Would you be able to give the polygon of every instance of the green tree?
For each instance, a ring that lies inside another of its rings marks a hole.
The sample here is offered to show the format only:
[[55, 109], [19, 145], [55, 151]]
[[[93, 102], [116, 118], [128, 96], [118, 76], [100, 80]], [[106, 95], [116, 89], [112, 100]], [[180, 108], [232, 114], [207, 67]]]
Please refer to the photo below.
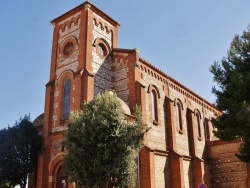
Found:
[[136, 161], [140, 147], [142, 146], [143, 136], [146, 130], [142, 123], [141, 116], [138, 109], [136, 112], [136, 117], [132, 120], [127, 121], [120, 102], [116, 95], [106, 92], [102, 95], [97, 95], [94, 100], [84, 105], [84, 110], [71, 115], [68, 131], [66, 132], [65, 137], [64, 144], [68, 152], [64, 160], [64, 168], [74, 182], [78, 185], [96, 188], [111, 187], [119, 187], [128, 188], [134, 187], [136, 180], [136, 170], [137, 166]]
[[7, 183], [0, 183], [0, 188], [14, 188], [14, 186], [12, 186]]
[[19, 185], [23, 188], [27, 187], [26, 186], [28, 174], [32, 172], [34, 168], [37, 164], [38, 155], [41, 150], [42, 146], [42, 136], [38, 134], [37, 129], [33, 125], [31, 121], [29, 116], [25, 115], [24, 118], [20, 118], [20, 119], [13, 127], [9, 127], [5, 129], [0, 130], [0, 183], [8, 182], [12, 186]]
[[227, 56], [222, 59], [220, 63], [216, 62], [211, 66], [210, 70], [214, 76], [214, 81], [217, 82], [217, 87], [213, 87], [212, 91], [217, 98], [216, 103], [217, 108], [223, 112], [223, 114], [213, 121], [213, 122], [217, 128], [215, 135], [222, 140], [227, 141], [231, 141], [237, 138], [242, 138], [243, 143], [242, 143], [236, 156], [241, 160], [245, 162], [250, 162], [250, 25], [243, 33], [241, 36], [237, 35], [234, 37], [229, 50]]

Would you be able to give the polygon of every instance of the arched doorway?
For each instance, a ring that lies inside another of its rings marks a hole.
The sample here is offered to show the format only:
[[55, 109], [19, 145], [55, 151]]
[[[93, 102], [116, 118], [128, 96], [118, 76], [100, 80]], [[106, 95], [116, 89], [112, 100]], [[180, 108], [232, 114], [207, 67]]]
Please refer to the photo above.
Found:
[[50, 162], [49, 167], [49, 187], [47, 188], [75, 188], [73, 183], [71, 182], [69, 177], [65, 174], [64, 175], [63, 168], [63, 160], [65, 153], [59, 153], [61, 154], [57, 154]]
[[56, 173], [56, 186], [54, 187], [59, 188], [68, 188], [68, 176], [67, 176], [63, 173], [62, 166], [63, 165], [60, 165]]

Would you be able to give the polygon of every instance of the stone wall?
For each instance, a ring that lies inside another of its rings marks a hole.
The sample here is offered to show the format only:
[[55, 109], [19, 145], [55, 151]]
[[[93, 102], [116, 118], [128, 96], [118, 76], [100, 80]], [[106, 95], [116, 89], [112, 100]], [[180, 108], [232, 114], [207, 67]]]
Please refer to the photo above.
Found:
[[[150, 75], [146, 74], [143, 74], [143, 76], [141, 80], [141, 83], [145, 86], [146, 90], [146, 98], [145, 105], [146, 103], [146, 108], [145, 113], [146, 121], [145, 123], [151, 128], [149, 132], [147, 134], [147, 144], [149, 148], [154, 149], [165, 150], [167, 149], [166, 140], [166, 112], [164, 107], [165, 97], [165, 93], [162, 88], [162, 84], [156, 79]], [[160, 95], [157, 102], [158, 118], [158, 125], [154, 125], [153, 123], [152, 116], [152, 103], [151, 92], [148, 91], [151, 85], [152, 85], [158, 89], [160, 93]]]
[[[119, 53], [119, 58], [116, 58], [113, 63], [113, 78], [114, 83], [113, 84], [114, 89], [116, 92], [118, 97], [128, 104], [128, 97], [129, 93], [128, 84], [129, 80], [128, 76], [128, 72], [127, 59], [126, 60], [127, 56], [126, 54], [120, 54]], [[118, 55], [117, 53], [116, 53], [113, 54], [116, 56]]]
[[62, 145], [62, 143], [63, 139], [55, 139], [57, 140], [53, 140], [51, 143], [51, 154], [50, 159], [52, 159], [58, 154], [64, 151], [61, 150], [63, 150]]
[[165, 156], [160, 155], [156, 155], [154, 156], [155, 172], [155, 187], [158, 188], [170, 188], [170, 178], [169, 163], [168, 158]]
[[192, 169], [192, 165], [190, 160], [183, 160], [183, 166], [184, 182], [185, 188], [191, 188], [195, 187], [193, 185], [193, 178]]
[[[111, 72], [112, 65], [111, 56], [109, 55], [104, 58], [100, 56], [97, 51], [98, 49], [98, 44], [97, 40], [102, 40], [102, 41], [107, 43], [109, 49], [105, 49], [108, 50], [112, 49], [112, 33], [108, 30], [107, 26], [104, 29], [104, 25], [110, 25], [108, 23], [108, 22], [96, 14], [94, 14], [95, 18], [93, 21], [94, 28], [93, 29], [93, 36], [92, 41], [93, 47], [92, 54], [93, 60], [92, 65], [94, 77], [94, 95], [98, 94], [99, 93], [104, 93], [105, 90], [109, 90], [113, 88], [112, 79], [112, 70]], [[110, 54], [110, 51], [105, 52]]]

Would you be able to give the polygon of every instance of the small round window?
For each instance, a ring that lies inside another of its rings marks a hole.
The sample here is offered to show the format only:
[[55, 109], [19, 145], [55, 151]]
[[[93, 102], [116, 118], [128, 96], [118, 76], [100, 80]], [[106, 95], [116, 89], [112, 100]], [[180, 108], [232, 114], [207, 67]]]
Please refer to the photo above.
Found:
[[71, 54], [71, 53], [73, 50], [73, 43], [72, 42], [68, 42], [65, 46], [63, 50], [64, 55], [66, 55], [66, 56], [70, 54]]
[[107, 54], [107, 50], [104, 44], [100, 43], [98, 45], [98, 53], [103, 56], [106, 56]]

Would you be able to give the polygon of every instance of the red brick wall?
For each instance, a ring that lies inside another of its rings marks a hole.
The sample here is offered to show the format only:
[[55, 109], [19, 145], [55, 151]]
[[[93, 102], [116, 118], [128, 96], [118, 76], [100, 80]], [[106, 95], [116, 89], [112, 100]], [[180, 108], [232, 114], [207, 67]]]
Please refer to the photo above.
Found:
[[[204, 182], [210, 187], [246, 187], [247, 178], [246, 173], [246, 165], [238, 161], [234, 156], [239, 143], [230, 143], [210, 142], [208, 148], [205, 143], [214, 139], [213, 134], [206, 138], [203, 122], [211, 119], [218, 111], [205, 100], [163, 72], [139, 57], [139, 52], [136, 48], [131, 50], [118, 48], [118, 30], [119, 24], [89, 2], [86, 2], [52, 21], [54, 27], [50, 75], [49, 81], [46, 88], [43, 131], [44, 141], [43, 145], [45, 149], [39, 157], [37, 173], [37, 188], [52, 188], [55, 181], [54, 167], [62, 163], [63, 153], [60, 149], [60, 143], [62, 139], [62, 132], [68, 128], [61, 122], [63, 82], [66, 78], [71, 78], [70, 109], [77, 110], [81, 108], [83, 102], [92, 100], [98, 86], [101, 91], [114, 89], [119, 97], [126, 102], [132, 112], [137, 104], [141, 106], [143, 120], [151, 129], [145, 136], [144, 142], [145, 146], [141, 149], [139, 158], [140, 188], [171, 188], [195, 187]], [[157, 94], [157, 123], [152, 120], [152, 103], [151, 95], [153, 87]], [[64, 43], [69, 40], [74, 42], [73, 54], [69, 56], [62, 54]], [[109, 53], [105, 57], [101, 57], [97, 50], [98, 41], [104, 41]], [[177, 123], [178, 119], [176, 111], [178, 101], [181, 105], [181, 119], [183, 130], [179, 130]], [[198, 112], [201, 128], [201, 135], [198, 139], [197, 124], [196, 112]], [[99, 71], [100, 66], [105, 72]], [[209, 133], [212, 134], [212, 130], [208, 129]], [[98, 75], [101, 80], [96, 80]], [[208, 157], [207, 148], [210, 152]]]
[[211, 177], [212, 188], [224, 187], [229, 188], [244, 188], [248, 187], [247, 184], [247, 177], [246, 164], [240, 161], [239, 160], [235, 155], [240, 144], [240, 140], [237, 140], [237, 141], [229, 143], [218, 141], [210, 142], [209, 145], [209, 152], [211, 160], [210, 164], [211, 166], [211, 173], [212, 179]]

